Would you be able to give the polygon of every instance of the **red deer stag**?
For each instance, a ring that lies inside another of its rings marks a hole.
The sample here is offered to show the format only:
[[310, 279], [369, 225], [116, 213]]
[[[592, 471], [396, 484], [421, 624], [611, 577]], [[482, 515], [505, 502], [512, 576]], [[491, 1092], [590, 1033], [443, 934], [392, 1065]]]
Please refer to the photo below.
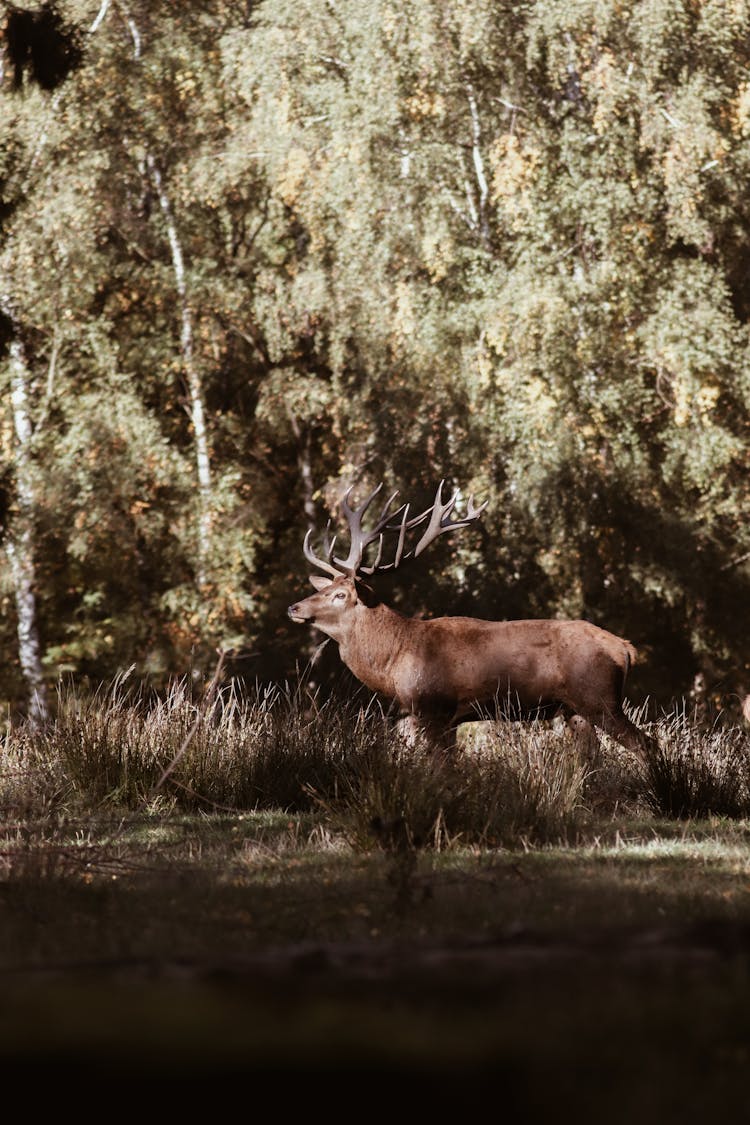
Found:
[[[295, 622], [313, 625], [338, 643], [340, 656], [352, 673], [372, 691], [396, 701], [413, 738], [420, 732], [433, 744], [453, 746], [457, 724], [482, 717], [479, 708], [492, 708], [501, 718], [518, 719], [564, 715], [573, 730], [596, 747], [595, 725], [629, 749], [645, 753], [653, 741], [624, 715], [622, 703], [625, 678], [637, 652], [629, 642], [584, 620], [528, 620], [490, 621], [467, 617], [407, 618], [382, 603], [360, 576], [397, 568], [406, 561], [417, 558], [439, 535], [463, 528], [477, 520], [488, 504], [476, 506], [470, 496], [465, 517], [453, 517], [458, 492], [444, 502], [442, 481], [432, 506], [411, 519], [408, 504], [393, 508], [398, 492], [389, 497], [372, 529], [364, 530], [362, 520], [383, 484], [379, 485], [358, 508], [349, 506], [350, 488], [341, 504], [349, 527], [350, 549], [345, 560], [334, 555], [336, 539], [325, 530], [322, 558], [311, 549], [312, 530], [306, 534], [303, 550], [306, 560], [328, 576], [310, 575], [316, 593], [289, 607], [288, 616]], [[396, 537], [394, 561], [382, 562], [386, 534]], [[376, 558], [369, 566], [364, 563], [366, 548], [377, 542]], [[416, 545], [407, 549], [407, 533], [424, 528]]]

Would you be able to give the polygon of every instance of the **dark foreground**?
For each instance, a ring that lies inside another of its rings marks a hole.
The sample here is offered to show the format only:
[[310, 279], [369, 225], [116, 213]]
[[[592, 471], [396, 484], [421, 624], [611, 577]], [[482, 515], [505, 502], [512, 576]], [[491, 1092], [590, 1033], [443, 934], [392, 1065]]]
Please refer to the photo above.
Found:
[[748, 931], [724, 924], [699, 928], [582, 936], [578, 941], [528, 934], [453, 945], [329, 946], [315, 943], [227, 960], [141, 959], [53, 966], [38, 971], [6, 974], [2, 984], [4, 1081], [32, 1091], [40, 1079], [89, 1091], [101, 1085], [133, 1105], [150, 1089], [165, 1088], [177, 1099], [209, 1094], [213, 1100], [235, 1091], [253, 1103], [261, 1092], [278, 1100], [278, 1107], [325, 1105], [344, 1088], [332, 1078], [358, 1079], [352, 1110], [388, 1117], [399, 1108], [393, 1092], [411, 1089], [420, 1109], [464, 1109], [482, 1104], [494, 1114], [542, 1121], [573, 1113], [577, 1119], [616, 1122], [697, 1121], [747, 1111], [750, 1046]]
[[80, 1105], [104, 1091], [103, 1107], [141, 1111], [155, 1091], [189, 1109], [205, 1098], [215, 1109], [239, 1097], [241, 1112], [255, 1115], [270, 1097], [267, 1112], [331, 1113], [367, 1118], [477, 1111], [516, 1121], [690, 1122], [747, 1113], [750, 1042], [750, 854], [741, 825], [724, 842], [714, 830], [649, 850], [651, 845], [420, 857], [409, 867], [389, 856], [306, 856], [237, 849], [234, 860], [218, 866], [208, 847], [162, 871], [168, 840], [140, 855], [97, 851], [95, 863], [76, 856], [19, 871], [0, 884], [3, 947], [0, 968], [0, 1056], [5, 1090], [62, 1106], [63, 1091]]

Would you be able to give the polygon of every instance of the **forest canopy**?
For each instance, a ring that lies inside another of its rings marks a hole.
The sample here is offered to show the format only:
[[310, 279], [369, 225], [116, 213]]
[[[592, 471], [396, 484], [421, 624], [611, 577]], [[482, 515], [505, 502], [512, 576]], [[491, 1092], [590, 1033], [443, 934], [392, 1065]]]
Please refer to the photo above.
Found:
[[656, 701], [686, 695], [698, 681], [722, 707], [750, 688], [750, 349], [750, 5], [744, 0], [512, 0], [64, 0], [41, 4], [23, 0], [0, 15], [0, 437], [2, 553], [0, 699], [44, 713], [46, 694], [62, 675], [101, 681], [128, 667], [155, 685], [191, 670], [211, 672], [218, 650], [231, 650], [236, 674], [256, 678], [293, 676], [310, 651], [284, 615], [307, 581], [301, 541], [310, 522], [324, 523], [349, 485], [362, 495], [381, 479], [415, 503], [429, 503], [440, 480], [490, 502], [479, 526], [438, 548], [388, 590], [395, 605], [408, 613], [583, 617], [632, 639], [643, 655], [635, 686]]

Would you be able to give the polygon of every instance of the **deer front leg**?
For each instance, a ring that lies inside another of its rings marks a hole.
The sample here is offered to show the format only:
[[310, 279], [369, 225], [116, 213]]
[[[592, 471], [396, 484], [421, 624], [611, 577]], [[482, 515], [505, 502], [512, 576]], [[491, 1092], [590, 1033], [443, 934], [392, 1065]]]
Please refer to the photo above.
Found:
[[450, 754], [456, 749], [456, 728], [445, 718], [440, 718], [412, 713], [401, 718], [397, 723], [396, 728], [399, 736], [408, 748], [425, 750], [433, 753]]

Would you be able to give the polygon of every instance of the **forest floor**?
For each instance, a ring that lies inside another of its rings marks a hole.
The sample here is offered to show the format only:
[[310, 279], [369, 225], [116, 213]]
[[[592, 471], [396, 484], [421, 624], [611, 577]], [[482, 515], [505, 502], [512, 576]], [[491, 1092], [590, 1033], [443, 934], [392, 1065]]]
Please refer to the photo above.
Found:
[[69, 1083], [103, 1081], [125, 1098], [164, 1082], [174, 1095], [204, 1088], [245, 1090], [250, 1105], [262, 1088], [289, 1105], [331, 1097], [319, 1080], [341, 1075], [366, 1082], [367, 1100], [357, 1114], [391, 1114], [397, 1090], [412, 1089], [418, 1108], [464, 1109], [473, 1101], [527, 1121], [567, 1117], [615, 1122], [690, 1121], [746, 1109], [750, 1037], [750, 824], [737, 818], [681, 821], [613, 814], [587, 842], [543, 847], [353, 850], [308, 816], [279, 813], [188, 815], [153, 808], [134, 815], [60, 819], [54, 832], [17, 821], [2, 844], [8, 874], [0, 882], [0, 1057], [5, 1077], [33, 1092], [39, 1075], [63, 1074]]

